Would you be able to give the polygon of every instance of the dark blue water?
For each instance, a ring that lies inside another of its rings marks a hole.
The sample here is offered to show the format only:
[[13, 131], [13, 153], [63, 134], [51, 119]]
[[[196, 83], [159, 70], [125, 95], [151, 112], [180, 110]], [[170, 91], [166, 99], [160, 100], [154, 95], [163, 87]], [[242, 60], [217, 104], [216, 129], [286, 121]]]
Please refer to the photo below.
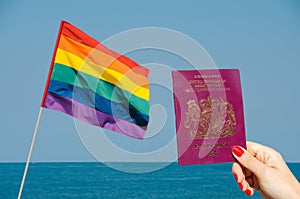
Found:
[[[39, 198], [51, 198], [55, 199], [60, 198], [216, 198], [220, 199], [237, 198], [249, 198], [240, 191], [231, 174], [231, 164], [207, 165], [185, 166], [179, 166], [174, 163], [160, 170], [152, 172], [139, 174], [127, 173], [112, 169], [100, 163], [36, 163], [30, 165], [26, 181], [23, 192], [22, 198], [26, 199]], [[2, 163], [0, 166], [0, 198], [3, 199], [17, 198], [19, 188], [25, 164], [19, 163]], [[300, 178], [300, 164], [288, 164], [299, 180]], [[114, 163], [117, 164], [139, 164], [138, 167], [145, 166], [150, 167], [158, 163]], [[261, 198], [256, 192], [253, 198]]]

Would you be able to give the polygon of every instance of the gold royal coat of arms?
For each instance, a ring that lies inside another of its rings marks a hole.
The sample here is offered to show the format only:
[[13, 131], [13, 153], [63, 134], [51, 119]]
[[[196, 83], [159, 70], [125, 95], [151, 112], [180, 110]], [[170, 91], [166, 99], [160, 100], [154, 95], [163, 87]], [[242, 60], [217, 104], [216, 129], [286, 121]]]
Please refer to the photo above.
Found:
[[194, 101], [196, 100], [189, 100], [187, 103], [187, 110], [188, 110], [185, 114], [184, 127], [188, 129], [188, 136], [194, 139], [209, 138], [220, 138], [229, 137], [234, 135], [234, 127], [236, 124], [236, 119], [232, 104], [228, 102], [223, 100], [221, 97], [217, 98], [212, 98], [209, 96], [199, 100], [199, 104]]

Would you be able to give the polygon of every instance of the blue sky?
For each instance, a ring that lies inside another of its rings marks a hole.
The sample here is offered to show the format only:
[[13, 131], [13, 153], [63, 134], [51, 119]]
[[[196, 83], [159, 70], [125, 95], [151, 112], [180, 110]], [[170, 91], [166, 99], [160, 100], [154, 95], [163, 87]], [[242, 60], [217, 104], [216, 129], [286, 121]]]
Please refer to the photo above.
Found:
[[[113, 35], [129, 29], [147, 27], [160, 27], [176, 30], [192, 38], [204, 47], [219, 68], [240, 68], [242, 83], [247, 139], [268, 145], [280, 151], [287, 161], [300, 162], [299, 148], [300, 100], [299, 86], [300, 58], [300, 3], [296, 0], [281, 1], [277, 0], [255, 1], [187, 1], [179, 3], [172, 1], [133, 1], [129, 3], [114, 1], [50, 1], [49, 2], [26, 0], [0, 2], [0, 24], [1, 62], [0, 85], [1, 96], [0, 101], [0, 119], [1, 123], [0, 138], [0, 162], [26, 161], [29, 148], [50, 63], [60, 21], [64, 19], [77, 26], [98, 40], [103, 41]], [[42, 115], [40, 126], [33, 154], [32, 161], [95, 161], [81, 142], [76, 130], [73, 119], [58, 112], [45, 110]], [[190, 69], [187, 63], [163, 52], [149, 50], [128, 55], [140, 63], [146, 63], [155, 62], [171, 66], [175, 69]], [[171, 108], [166, 108], [169, 118], [160, 134], [166, 134], [160, 142], [154, 144], [154, 148], [169, 142], [175, 134], [175, 126]], [[161, 105], [169, 106], [171, 97], [161, 98]], [[113, 140], [115, 135], [109, 135]], [[158, 96], [160, 91], [156, 90]]]

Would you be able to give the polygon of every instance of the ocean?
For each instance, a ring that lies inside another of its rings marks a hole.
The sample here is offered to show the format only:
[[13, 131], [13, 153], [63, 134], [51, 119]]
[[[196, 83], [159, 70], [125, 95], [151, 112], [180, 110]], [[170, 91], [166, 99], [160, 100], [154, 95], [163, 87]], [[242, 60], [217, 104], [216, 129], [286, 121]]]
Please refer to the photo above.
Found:
[[[36, 163], [30, 164], [22, 196], [23, 199], [37, 199], [81, 198], [86, 199], [95, 198], [126, 198], [130, 199], [139, 198], [195, 198], [240, 199], [249, 197], [240, 191], [231, 173], [231, 164], [200, 165], [190, 166], [179, 166], [175, 162], [159, 170], [146, 173], [128, 173], [113, 169], [102, 163], [95, 163]], [[3, 199], [17, 198], [25, 164], [23, 163], [0, 163], [0, 198]], [[112, 163], [120, 167], [134, 166], [151, 168], [156, 166], [160, 163]], [[300, 163], [291, 163], [289, 166], [299, 180], [300, 178]], [[252, 198], [262, 198], [256, 193]]]

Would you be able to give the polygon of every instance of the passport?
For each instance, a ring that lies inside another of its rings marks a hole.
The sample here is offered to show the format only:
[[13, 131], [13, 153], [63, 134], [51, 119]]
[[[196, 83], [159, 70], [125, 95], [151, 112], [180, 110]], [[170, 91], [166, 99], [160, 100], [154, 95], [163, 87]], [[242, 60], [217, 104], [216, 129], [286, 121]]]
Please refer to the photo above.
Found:
[[240, 73], [238, 69], [212, 69], [208, 70], [182, 70], [172, 71], [174, 104], [176, 123], [176, 134], [178, 154], [178, 165], [204, 164], [234, 162], [234, 159], [231, 153], [233, 146], [238, 145], [246, 148], [246, 141], [243, 106]]

